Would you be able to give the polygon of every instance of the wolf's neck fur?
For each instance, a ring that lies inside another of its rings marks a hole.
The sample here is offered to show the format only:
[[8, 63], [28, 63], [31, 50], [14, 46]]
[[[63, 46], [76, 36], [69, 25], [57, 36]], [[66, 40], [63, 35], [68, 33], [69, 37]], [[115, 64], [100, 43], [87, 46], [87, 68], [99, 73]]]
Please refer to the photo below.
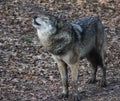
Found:
[[48, 39], [49, 37], [52, 33], [51, 34], [52, 27], [50, 25], [49, 27], [38, 29], [37, 30], [37, 34], [42, 44], [45, 46], [46, 43], [48, 43]]
[[48, 30], [37, 30], [37, 34], [40, 40], [43, 41], [47, 39], [50, 34], [50, 31]]

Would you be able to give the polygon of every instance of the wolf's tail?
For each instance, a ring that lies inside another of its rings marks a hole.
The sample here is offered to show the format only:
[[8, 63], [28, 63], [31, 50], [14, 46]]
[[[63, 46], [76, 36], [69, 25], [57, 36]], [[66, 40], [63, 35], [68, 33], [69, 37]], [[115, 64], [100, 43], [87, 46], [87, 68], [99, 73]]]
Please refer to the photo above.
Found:
[[106, 49], [107, 43], [105, 29], [104, 31], [104, 27], [98, 15], [97, 18], [97, 30], [96, 41], [96, 45], [98, 48], [100, 50], [104, 48], [105, 51]]

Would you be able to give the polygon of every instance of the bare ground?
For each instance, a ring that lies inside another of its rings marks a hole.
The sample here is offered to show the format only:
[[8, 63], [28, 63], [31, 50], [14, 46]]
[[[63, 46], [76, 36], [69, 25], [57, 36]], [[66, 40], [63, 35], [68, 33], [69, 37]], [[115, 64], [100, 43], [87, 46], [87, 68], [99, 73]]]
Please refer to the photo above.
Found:
[[[77, 4], [69, 2], [69, 0], [63, 2], [58, 0], [60, 2], [51, 2], [54, 0], [0, 0], [0, 101], [62, 101], [56, 97], [61, 90], [61, 83], [59, 73], [56, 64], [47, 52], [43, 48], [40, 43], [36, 35], [36, 32], [31, 23], [32, 17], [37, 14], [41, 11], [46, 11], [60, 17], [60, 18], [64, 18], [69, 21], [73, 21], [78, 18], [86, 16], [98, 14], [101, 18], [105, 27], [105, 30], [107, 34], [107, 47], [106, 51], [107, 55], [106, 57], [107, 71], [107, 78], [108, 86], [105, 88], [100, 88], [95, 85], [86, 84], [86, 82], [90, 76], [91, 72], [91, 69], [89, 64], [86, 60], [80, 61], [79, 84], [79, 90], [82, 101], [120, 101], [120, 2], [114, 2], [118, 0], [112, 0], [112, 2], [108, 2], [104, 4], [101, 4], [92, 0], [88, 2], [85, 0]], [[99, 78], [101, 76], [101, 72], [99, 69], [98, 74]], [[71, 85], [70, 71], [69, 74], [69, 81]], [[66, 99], [65, 101], [70, 101], [70, 99]], [[68, 88], [71, 89], [71, 86]]]

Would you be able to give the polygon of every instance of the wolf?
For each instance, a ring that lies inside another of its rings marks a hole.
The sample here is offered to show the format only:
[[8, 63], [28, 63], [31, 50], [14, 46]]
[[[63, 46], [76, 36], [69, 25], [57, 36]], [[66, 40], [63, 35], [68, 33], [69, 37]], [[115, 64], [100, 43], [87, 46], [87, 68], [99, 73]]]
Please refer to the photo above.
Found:
[[[104, 58], [106, 38], [106, 33], [105, 35], [104, 27], [99, 17], [97, 16], [90, 16], [81, 18], [71, 23], [65, 20], [63, 20], [55, 16], [54, 15], [41, 13], [37, 16], [34, 17], [32, 23], [36, 30], [37, 30], [37, 34], [43, 46], [52, 56], [57, 63], [58, 67], [61, 77], [63, 89], [62, 93], [58, 96], [61, 98], [65, 98], [68, 97], [68, 68], [66, 67], [69, 67], [71, 71], [72, 85], [72, 101], [80, 101], [81, 98], [79, 97], [78, 90], [78, 79], [79, 61], [80, 59], [87, 58], [87, 59], [92, 65], [92, 67], [93, 71], [92, 76], [88, 81], [88, 83], [92, 83], [93, 84], [97, 82], [99, 83], [96, 83], [100, 85], [98, 86], [105, 87], [106, 85], [106, 67], [105, 63]], [[96, 75], [98, 67], [98, 66], [101, 67], [102, 72], [102, 76], [100, 80], [98, 81], [96, 79]]]

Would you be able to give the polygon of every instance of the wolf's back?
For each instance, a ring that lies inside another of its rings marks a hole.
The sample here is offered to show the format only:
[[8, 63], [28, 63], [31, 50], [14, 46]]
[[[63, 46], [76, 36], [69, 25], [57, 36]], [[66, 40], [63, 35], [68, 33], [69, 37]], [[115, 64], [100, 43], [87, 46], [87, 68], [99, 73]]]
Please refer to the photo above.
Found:
[[103, 26], [98, 16], [93, 16], [89, 17], [85, 17], [80, 19], [73, 23], [78, 25], [82, 28], [82, 32], [80, 33], [79, 33], [81, 37], [80, 38], [78, 41], [79, 41], [80, 49], [81, 56], [84, 56], [85, 55], [94, 48], [98, 50], [99, 49], [101, 49], [101, 46], [104, 44], [105, 40], [105, 35]]

